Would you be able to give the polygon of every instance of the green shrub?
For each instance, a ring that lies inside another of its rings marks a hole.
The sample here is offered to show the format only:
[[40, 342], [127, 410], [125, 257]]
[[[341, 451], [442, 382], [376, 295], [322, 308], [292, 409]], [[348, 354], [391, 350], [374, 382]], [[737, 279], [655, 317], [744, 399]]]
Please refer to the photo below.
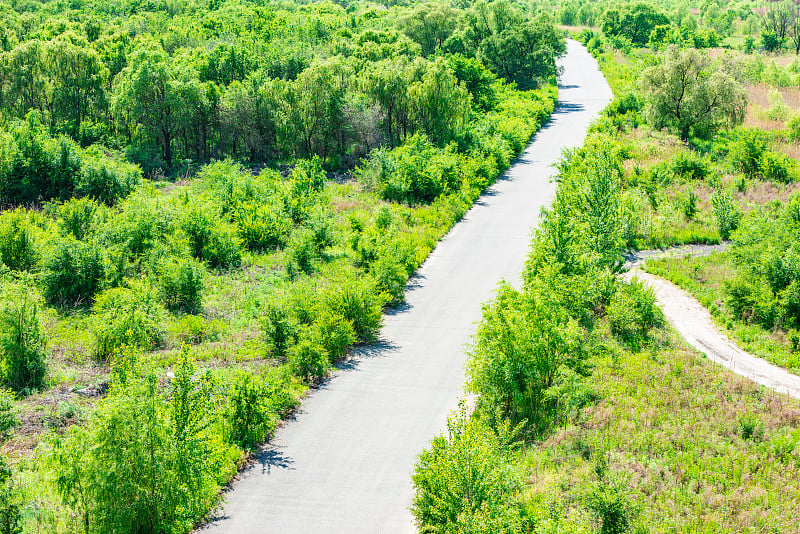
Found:
[[248, 451], [265, 440], [274, 429], [279, 419], [298, 404], [291, 391], [293, 381], [287, 367], [282, 366], [271, 370], [266, 375], [256, 375], [251, 372], [241, 372], [236, 375], [228, 397], [229, 401], [226, 417], [230, 441]]
[[173, 330], [180, 341], [183, 343], [195, 344], [207, 341], [216, 341], [224, 329], [224, 324], [220, 321], [207, 319], [202, 316], [187, 314], [180, 318], [174, 326]]
[[21, 534], [23, 531], [23, 524], [19, 494], [12, 477], [12, 468], [4, 457], [0, 456], [0, 534]]
[[608, 483], [602, 482], [594, 487], [589, 495], [586, 503], [589, 510], [596, 518], [600, 524], [599, 534], [624, 534], [630, 531], [635, 514], [633, 507], [630, 502], [630, 497], [624, 487], [617, 483]]
[[719, 189], [713, 195], [711, 201], [714, 214], [717, 220], [719, 234], [722, 239], [728, 239], [733, 231], [737, 228], [741, 219], [741, 213], [735, 205], [730, 195]]
[[724, 288], [726, 303], [735, 317], [746, 323], [760, 324], [767, 328], [772, 328], [781, 317], [781, 312], [776, 299], [768, 283], [760, 277], [742, 274], [724, 282]]
[[787, 127], [789, 140], [796, 142], [800, 142], [800, 113], [796, 113], [791, 115], [791, 116], [787, 122], [786, 127]]
[[387, 302], [395, 304], [403, 301], [405, 296], [405, 286], [408, 278], [408, 274], [403, 265], [398, 263], [394, 257], [384, 253], [375, 262], [370, 265], [370, 271], [377, 283], [377, 289], [386, 295]]
[[635, 348], [640, 347], [647, 339], [652, 328], [660, 327], [663, 323], [663, 312], [656, 306], [654, 293], [641, 282], [635, 280], [628, 284], [620, 284], [611, 299], [606, 311], [610, 326], [613, 333]]
[[291, 219], [283, 210], [273, 205], [267, 205], [252, 203], [245, 203], [238, 207], [235, 215], [238, 234], [246, 248], [253, 251], [261, 251], [282, 248], [287, 242], [292, 226]]
[[63, 504], [69, 507], [77, 520], [70, 530], [123, 534], [190, 531], [197, 519], [209, 511], [216, 501], [220, 487], [234, 473], [234, 460], [240, 456], [234, 447], [223, 442], [217, 405], [212, 400], [213, 383], [208, 374], [200, 374], [185, 358], [176, 366], [168, 400], [162, 395], [158, 378], [151, 373], [142, 374], [137, 363], [138, 356], [124, 349], [113, 362], [111, 387], [108, 395], [92, 410], [87, 425], [72, 425], [62, 437], [52, 435], [44, 463]]
[[31, 271], [37, 263], [39, 256], [34, 237], [34, 228], [29, 219], [29, 213], [19, 208], [0, 215], [0, 261], [13, 271]]
[[296, 267], [300, 271], [307, 274], [312, 274], [314, 271], [314, 263], [318, 256], [318, 248], [313, 230], [306, 228], [298, 228], [293, 234], [289, 244], [289, 260], [292, 266]]
[[280, 300], [276, 300], [265, 307], [264, 314], [261, 319], [261, 326], [267, 348], [267, 353], [277, 358], [284, 358], [287, 354], [289, 347], [294, 344], [298, 336], [299, 326], [295, 318], [293, 317], [289, 307], [286, 303]]
[[72, 306], [87, 305], [104, 286], [107, 274], [107, 266], [106, 259], [100, 246], [95, 243], [89, 243], [68, 238], [54, 244], [44, 263], [44, 272], [42, 278], [45, 298], [49, 304]]
[[81, 198], [79, 199], [71, 199], [59, 205], [56, 210], [59, 222], [63, 230], [76, 239], [81, 240], [94, 233], [99, 223], [105, 218], [105, 214], [98, 203], [94, 200], [90, 198]]
[[4, 383], [16, 391], [25, 392], [38, 389], [43, 385], [47, 370], [44, 340], [39, 319], [37, 303], [27, 295], [28, 288], [8, 289], [4, 292], [0, 306], [0, 351], [2, 351], [2, 370]]
[[295, 345], [290, 347], [288, 351], [287, 359], [290, 366], [295, 375], [299, 377], [308, 384], [312, 384], [327, 375], [330, 369], [331, 360], [327, 352], [319, 341], [310, 335], [301, 336]]
[[762, 155], [768, 150], [768, 140], [766, 132], [753, 128], [741, 129], [730, 146], [730, 151], [729, 158], [736, 168], [750, 177], [755, 177], [760, 171], [760, 163]]
[[162, 343], [165, 332], [163, 325], [166, 313], [158, 300], [157, 292], [146, 279], [128, 289], [123, 287], [110, 288], [97, 296], [93, 309], [95, 315], [93, 320], [94, 354], [100, 358], [107, 358], [117, 350], [125, 346], [130, 346], [149, 351]]
[[790, 183], [794, 178], [791, 160], [782, 154], [771, 151], [767, 151], [763, 153], [759, 162], [759, 169], [762, 176], [765, 180], [781, 183]]
[[376, 338], [382, 324], [382, 309], [383, 303], [375, 290], [374, 282], [368, 279], [348, 279], [337, 284], [322, 295], [321, 301], [323, 305], [352, 324], [356, 339], [363, 342], [372, 341]]
[[0, 441], [6, 441], [12, 434], [14, 428], [21, 424], [18, 418], [18, 412], [14, 404], [16, 397], [14, 393], [5, 389], [0, 389]]
[[474, 514], [483, 511], [488, 515], [505, 516], [502, 509], [509, 506], [508, 500], [520, 483], [520, 477], [510, 464], [509, 435], [498, 432], [479, 419], [470, 419], [463, 408], [448, 418], [448, 437], [438, 436], [419, 456], [412, 477], [414, 492], [411, 510], [422, 532], [464, 532], [464, 523], [474, 519]]
[[315, 337], [321, 346], [327, 353], [333, 362], [344, 356], [348, 348], [352, 345], [355, 340], [355, 333], [352, 324], [343, 317], [334, 313], [326, 309], [322, 309], [316, 318], [313, 325]]
[[690, 221], [694, 219], [696, 215], [697, 211], [697, 202], [698, 198], [694, 191], [690, 191], [688, 196], [685, 201], [683, 205], [683, 209], [686, 219]]
[[205, 271], [202, 264], [190, 258], [179, 258], [171, 257], [161, 261], [157, 268], [159, 289], [161, 296], [161, 300], [168, 309], [191, 313], [197, 313], [202, 304], [202, 293], [204, 286]]
[[672, 167], [673, 171], [676, 175], [684, 177], [688, 179], [703, 180], [707, 177], [710, 171], [708, 163], [700, 156], [693, 152], [682, 152], [678, 153], [672, 162]]
[[84, 151], [80, 173], [76, 180], [75, 195], [88, 197], [109, 205], [113, 204], [118, 200], [127, 196], [134, 189], [141, 179], [141, 171], [138, 166], [122, 161], [117, 161], [104, 157], [100, 149], [91, 148]]
[[186, 235], [192, 256], [199, 260], [207, 262], [212, 268], [226, 268], [238, 266], [241, 262], [241, 254], [239, 238], [235, 230], [220, 218], [213, 215], [209, 206], [197, 202], [186, 206], [181, 218], [180, 225]]
[[480, 396], [477, 409], [490, 417], [501, 416], [516, 424], [525, 420], [533, 433], [545, 428], [557, 414], [558, 398], [545, 393], [558, 382], [558, 377], [565, 368], [582, 373], [582, 362], [586, 356], [580, 343], [583, 331], [553, 300], [520, 293], [505, 283], [498, 286], [496, 300], [482, 308], [483, 317], [475, 336], [467, 365], [467, 390]]

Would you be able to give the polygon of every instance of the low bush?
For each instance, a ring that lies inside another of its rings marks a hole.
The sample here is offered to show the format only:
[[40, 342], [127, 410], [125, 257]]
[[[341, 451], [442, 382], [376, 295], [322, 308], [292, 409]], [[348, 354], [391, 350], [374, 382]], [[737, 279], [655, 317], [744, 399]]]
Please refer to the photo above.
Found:
[[35, 239], [35, 230], [29, 219], [29, 213], [22, 209], [16, 209], [0, 215], [0, 261], [10, 269], [17, 271], [30, 271], [38, 264], [39, 256]]
[[3, 383], [17, 392], [28, 392], [38, 389], [43, 385], [47, 372], [45, 341], [42, 331], [36, 302], [27, 294], [25, 288], [6, 288], [0, 299], [0, 345]]
[[322, 296], [321, 300], [323, 306], [352, 324], [354, 333], [357, 341], [365, 342], [375, 340], [382, 324], [382, 311], [383, 301], [375, 290], [375, 286], [373, 280], [366, 279], [350, 279], [337, 284], [333, 287], [328, 289]]
[[98, 358], [106, 358], [122, 347], [130, 346], [149, 351], [162, 343], [165, 332], [163, 324], [167, 313], [159, 302], [157, 292], [146, 279], [129, 288], [119, 287], [109, 289], [98, 295], [93, 307], [94, 315], [93, 321], [94, 353]]
[[67, 306], [75, 306], [88, 305], [99, 291], [104, 287], [108, 269], [106, 258], [101, 247], [97, 243], [79, 241], [69, 237], [53, 244], [44, 262], [44, 271], [42, 278], [45, 299], [51, 304]]
[[791, 160], [782, 154], [771, 151], [767, 151], [763, 153], [759, 162], [759, 169], [762, 177], [766, 180], [779, 183], [788, 183], [794, 181], [794, 173], [793, 164]]
[[6, 389], [0, 389], [0, 442], [5, 441], [12, 435], [14, 428], [20, 425], [18, 417], [19, 411], [15, 406], [16, 395], [11, 391]]
[[268, 354], [276, 358], [286, 358], [288, 349], [296, 342], [299, 330], [299, 326], [289, 307], [286, 302], [281, 299], [278, 299], [266, 305], [261, 321], [261, 326]]
[[672, 166], [673, 172], [677, 175], [688, 179], [703, 180], [709, 175], [710, 170], [708, 162], [694, 152], [688, 152], [680, 151], [672, 161]]
[[288, 349], [287, 360], [289, 365], [295, 375], [302, 379], [305, 383], [312, 384], [327, 375], [330, 370], [330, 365], [331, 361], [327, 352], [320, 342], [314, 336], [307, 333], [306, 335], [301, 335], [298, 341]]
[[233, 228], [219, 217], [213, 215], [213, 208], [200, 202], [195, 202], [186, 206], [181, 214], [180, 227], [185, 233], [192, 256], [199, 260], [207, 262], [211, 268], [226, 268], [238, 266], [241, 262], [241, 254], [239, 237]]
[[651, 329], [662, 326], [664, 321], [662, 311], [656, 306], [654, 292], [639, 281], [635, 280], [628, 284], [620, 284], [611, 299], [606, 311], [612, 332], [634, 348], [639, 348], [648, 338]]
[[246, 203], [238, 206], [235, 215], [238, 234], [246, 248], [253, 251], [262, 251], [282, 248], [288, 240], [292, 226], [291, 220], [285, 212], [277, 206], [252, 203]]
[[755, 177], [760, 171], [760, 163], [762, 155], [768, 150], [768, 139], [766, 133], [758, 129], [752, 128], [740, 129], [730, 146], [729, 158], [736, 168], [750, 177]]
[[[420, 454], [413, 473], [414, 494], [411, 510], [422, 532], [428, 532], [427, 528], [446, 533], [466, 532], [465, 527], [480, 515], [487, 519], [493, 516], [511, 519], [515, 515], [506, 513], [504, 509], [514, 505], [508, 500], [522, 480], [509, 462], [512, 458], [509, 445], [511, 437], [507, 428], [498, 432], [479, 419], [470, 419], [463, 408], [450, 416], [448, 420], [448, 435], [435, 438], [429, 447]], [[503, 525], [507, 532], [515, 532], [514, 523]], [[519, 522], [521, 516], [517, 513], [515, 522]]]
[[204, 286], [205, 271], [202, 264], [190, 258], [181, 258], [169, 257], [160, 262], [157, 269], [157, 278], [160, 292], [161, 300], [168, 309], [190, 313], [196, 313], [200, 310], [202, 303], [202, 293]]
[[313, 334], [315, 338], [321, 346], [327, 353], [332, 361], [336, 361], [345, 355], [348, 348], [352, 345], [355, 340], [355, 333], [352, 324], [345, 318], [326, 309], [322, 309], [315, 319], [313, 325], [314, 330]]
[[741, 219], [741, 214], [730, 195], [720, 189], [715, 192], [711, 200], [712, 207], [717, 223], [720, 236], [723, 239], [728, 239], [733, 231], [736, 230]]
[[77, 199], [73, 198], [57, 206], [56, 211], [61, 228], [67, 234], [78, 240], [82, 240], [95, 233], [99, 223], [105, 219], [106, 214], [98, 202], [90, 198], [83, 198]]

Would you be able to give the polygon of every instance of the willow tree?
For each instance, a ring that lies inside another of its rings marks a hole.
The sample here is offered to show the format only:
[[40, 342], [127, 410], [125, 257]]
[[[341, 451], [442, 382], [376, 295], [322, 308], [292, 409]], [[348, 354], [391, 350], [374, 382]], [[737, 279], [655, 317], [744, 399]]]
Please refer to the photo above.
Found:
[[677, 132], [684, 141], [691, 136], [705, 138], [725, 126], [734, 126], [743, 122], [746, 103], [746, 96], [742, 87], [728, 74], [713, 65], [710, 59], [695, 49], [681, 50], [674, 46], [667, 49], [661, 63], [646, 70], [642, 76], [642, 87], [647, 99], [646, 117], [649, 123], [658, 128], [667, 127]]

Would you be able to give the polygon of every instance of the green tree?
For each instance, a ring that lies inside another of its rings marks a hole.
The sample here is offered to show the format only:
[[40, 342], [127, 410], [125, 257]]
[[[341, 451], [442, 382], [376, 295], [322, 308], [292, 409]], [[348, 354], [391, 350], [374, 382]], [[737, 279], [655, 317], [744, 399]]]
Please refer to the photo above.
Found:
[[657, 11], [649, 4], [640, 3], [621, 12], [617, 9], [609, 9], [603, 16], [601, 27], [602, 31], [607, 35], [615, 37], [625, 37], [635, 44], [641, 46], [646, 46], [653, 30], [658, 26], [669, 25], [671, 21], [662, 13]]
[[687, 139], [692, 135], [699, 137], [707, 137], [723, 126], [732, 126], [743, 122], [746, 99], [745, 91], [732, 77], [718, 68], [712, 67], [710, 59], [694, 49], [681, 50], [672, 46], [665, 53], [661, 63], [646, 70], [642, 75], [642, 86], [647, 98], [646, 117], [654, 127], [669, 127], [677, 131], [682, 139]]
[[457, 11], [445, 3], [428, 2], [418, 4], [399, 19], [399, 24], [405, 34], [416, 42], [420, 44], [423, 56], [429, 56], [435, 54], [454, 31], [458, 22]]

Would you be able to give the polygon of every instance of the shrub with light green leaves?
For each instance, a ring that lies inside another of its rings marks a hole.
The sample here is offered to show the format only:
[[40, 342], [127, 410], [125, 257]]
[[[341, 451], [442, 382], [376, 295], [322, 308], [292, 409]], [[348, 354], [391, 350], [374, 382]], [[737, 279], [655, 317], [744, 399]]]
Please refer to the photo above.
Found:
[[158, 298], [158, 293], [146, 279], [134, 284], [130, 288], [120, 287], [111, 288], [98, 295], [93, 307], [94, 315], [93, 322], [94, 346], [93, 353], [100, 358], [106, 358], [122, 347], [130, 346], [145, 350], [154, 349], [162, 343], [165, 333], [164, 324], [166, 313]]
[[34, 391], [43, 385], [47, 372], [45, 341], [40, 321], [38, 304], [25, 288], [12, 286], [5, 289], [0, 297], [0, 363], [2, 367], [2, 379], [7, 386], [18, 392], [27, 392]]
[[75, 306], [88, 305], [99, 291], [104, 287], [108, 271], [107, 261], [102, 248], [97, 243], [80, 241], [69, 237], [51, 245], [44, 262], [44, 270], [42, 281], [45, 299], [51, 304], [66, 306]]
[[651, 329], [659, 327], [664, 323], [663, 312], [655, 305], [655, 295], [653, 291], [637, 280], [633, 280], [632, 282], [618, 285], [606, 310], [607, 315], [612, 332], [633, 347], [638, 348], [648, 339]]

